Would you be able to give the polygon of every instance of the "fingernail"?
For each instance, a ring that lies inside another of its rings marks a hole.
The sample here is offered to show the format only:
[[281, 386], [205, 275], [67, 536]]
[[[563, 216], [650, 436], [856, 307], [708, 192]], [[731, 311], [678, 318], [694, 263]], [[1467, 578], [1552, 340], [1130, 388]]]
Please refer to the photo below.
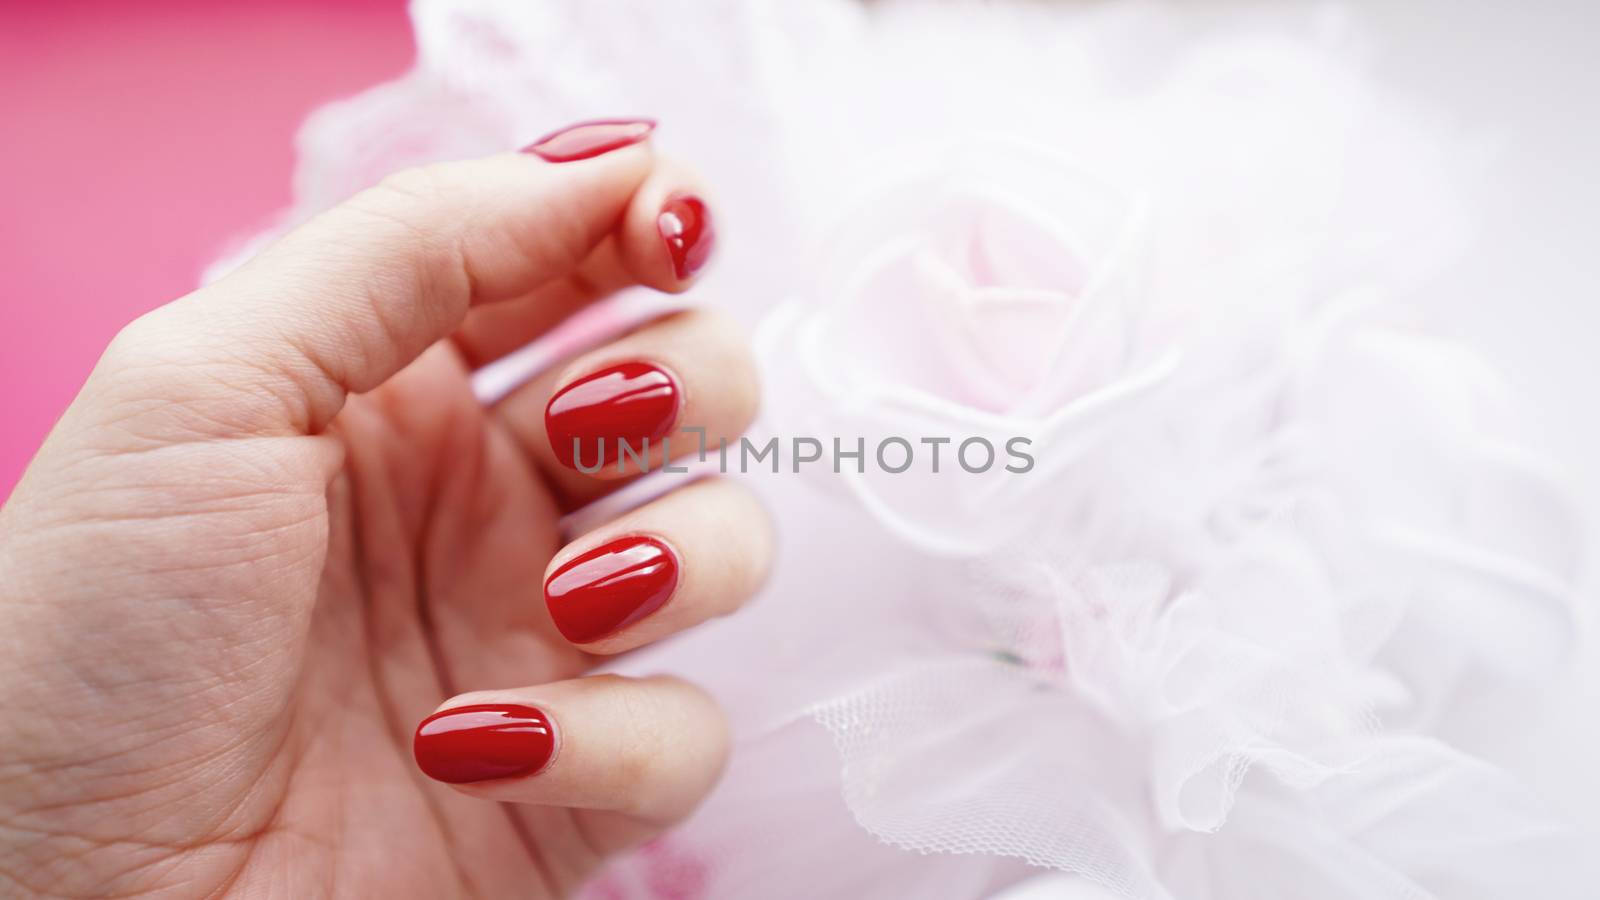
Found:
[[630, 536], [599, 546], [567, 562], [550, 577], [545, 586], [546, 602], [558, 630], [572, 643], [589, 643], [616, 633], [656, 611], [666, 603], [678, 583], [678, 564], [675, 554], [667, 545], [651, 537]]
[[446, 783], [459, 784], [535, 774], [548, 763], [554, 751], [554, 731], [549, 717], [539, 709], [530, 706], [488, 704], [463, 706], [437, 712], [421, 722], [414, 737], [414, 755], [420, 769], [431, 778]]
[[652, 447], [671, 434], [679, 412], [680, 392], [674, 378], [662, 369], [647, 363], [634, 362], [611, 366], [574, 381], [551, 397], [545, 413], [546, 429], [555, 455], [565, 466], [589, 473], [618, 458], [624, 449], [645, 459], [646, 441]]
[[680, 280], [687, 279], [702, 267], [709, 258], [715, 243], [715, 230], [707, 205], [699, 198], [691, 194], [676, 194], [668, 198], [657, 220], [658, 230], [667, 246], [676, 276]]
[[587, 159], [643, 141], [651, 134], [657, 123], [652, 118], [593, 120], [578, 123], [548, 134], [524, 148], [522, 152], [533, 153], [550, 162], [565, 162]]

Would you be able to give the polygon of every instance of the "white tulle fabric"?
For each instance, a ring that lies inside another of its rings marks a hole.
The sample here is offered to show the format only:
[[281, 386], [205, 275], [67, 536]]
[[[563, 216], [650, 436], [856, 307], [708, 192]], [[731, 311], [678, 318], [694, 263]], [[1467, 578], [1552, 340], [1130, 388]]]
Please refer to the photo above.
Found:
[[[703, 169], [717, 190], [718, 261], [695, 294], [755, 326], [768, 393], [759, 432], [780, 437], [1027, 436], [1038, 465], [1030, 473], [752, 475], [780, 521], [781, 563], [751, 609], [628, 661], [626, 671], [671, 670], [708, 686], [730, 709], [738, 745], [725, 783], [686, 826], [619, 862], [588, 890], [592, 898], [928, 897], [1447, 900], [1593, 896], [1584, 855], [1492, 759], [1568, 654], [1579, 541], [1558, 474], [1520, 445], [1515, 399], [1469, 350], [1428, 336], [1417, 287], [1455, 251], [1470, 213], [1470, 144], [1372, 87], [1336, 7], [1315, 13], [1153, 4], [851, 3], [844, 0], [413, 4], [421, 59], [408, 76], [317, 112], [302, 132], [296, 220], [407, 164], [511, 148], [567, 120], [629, 112], [659, 116], [658, 145]], [[626, 296], [604, 314], [621, 324], [652, 308]], [[552, 357], [547, 345], [513, 361], [524, 370]]]

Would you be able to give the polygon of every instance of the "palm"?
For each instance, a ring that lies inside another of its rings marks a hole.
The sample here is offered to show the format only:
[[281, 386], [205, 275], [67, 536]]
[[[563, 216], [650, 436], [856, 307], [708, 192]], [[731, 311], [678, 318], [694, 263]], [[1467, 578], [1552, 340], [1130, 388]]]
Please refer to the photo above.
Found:
[[[114, 670], [138, 705], [101, 690], [80, 717], [115, 737], [115, 756], [93, 741], [64, 741], [67, 758], [34, 780], [11, 781], [4, 824], [25, 833], [36, 818], [94, 848], [76, 863], [104, 872], [149, 871], [155, 885], [178, 880], [195, 893], [272, 886], [290, 895], [514, 895], [564, 894], [609, 851], [641, 834], [617, 816], [558, 808], [515, 807], [465, 798], [417, 773], [410, 754], [411, 729], [443, 700], [460, 691], [557, 680], [581, 672], [588, 657], [554, 635], [539, 597], [544, 568], [558, 546], [557, 502], [500, 423], [474, 399], [459, 357], [443, 344], [373, 393], [351, 398], [326, 436], [218, 447], [204, 442], [170, 448], [147, 466], [121, 461], [116, 474], [154, 496], [170, 489], [170, 469], [208, 475], [184, 504], [204, 511], [162, 524], [174, 534], [151, 551], [144, 528], [97, 531], [81, 526], [53, 537], [55, 547], [80, 545], [96, 564], [78, 569], [82, 582], [100, 587], [80, 602], [104, 606], [105, 649], [87, 647], [93, 635], [72, 635], [76, 652], [43, 647], [44, 655], [81, 663], [83, 682]], [[134, 609], [157, 609], [165, 644], [152, 651]], [[341, 451], [344, 462], [330, 483], [323, 465]], [[118, 590], [106, 592], [109, 572], [119, 573]], [[193, 671], [214, 679], [195, 691]]]
[[[345, 885], [355, 894], [380, 896], [400, 887], [419, 895], [534, 893], [541, 881], [549, 894], [563, 893], [608, 848], [584, 846], [595, 830], [574, 819], [592, 814], [564, 809], [517, 808], [468, 800], [416, 773], [409, 745], [414, 724], [446, 698], [461, 691], [556, 680], [581, 671], [587, 657], [549, 632], [538, 593], [546, 564], [559, 545], [556, 503], [513, 442], [471, 395], [463, 368], [453, 353], [439, 349], [372, 395], [352, 399], [335, 427], [346, 446], [346, 466], [329, 491], [327, 554], [286, 739], [261, 765], [264, 788], [252, 796], [258, 832], [241, 850], [246, 869], [276, 880], [290, 857], [303, 894], [320, 885]], [[317, 528], [285, 532], [284, 541], [321, 541]], [[559, 846], [559, 863], [539, 850]]]

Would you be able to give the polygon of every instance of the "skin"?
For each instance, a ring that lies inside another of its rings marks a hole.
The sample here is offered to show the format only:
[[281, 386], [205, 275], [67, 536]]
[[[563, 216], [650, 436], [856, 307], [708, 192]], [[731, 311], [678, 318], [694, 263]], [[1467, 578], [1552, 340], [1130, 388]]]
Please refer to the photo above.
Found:
[[[672, 679], [585, 676], [604, 654], [629, 649], [734, 609], [758, 584], [771, 550], [765, 517], [740, 488], [713, 481], [683, 487], [565, 547], [559, 516], [617, 486], [564, 471], [551, 458], [540, 415], [549, 392], [618, 354], [664, 360], [686, 387], [685, 417], [735, 435], [755, 412], [754, 370], [738, 334], [717, 319], [693, 312], [650, 325], [526, 385], [494, 409], [481, 407], [470, 392], [470, 370], [537, 336], [586, 303], [629, 284], [682, 291], [653, 223], [663, 198], [695, 180], [640, 145], [564, 165], [515, 154], [401, 174], [307, 224], [229, 277], [133, 322], [114, 342], [0, 513], [0, 891], [4, 896], [563, 896], [612, 856], [682, 819], [713, 785], [726, 753], [726, 730], [717, 707], [701, 690]], [[663, 612], [597, 646], [573, 647], [558, 635], [541, 600], [542, 580], [561, 561], [630, 528], [661, 533], [679, 552], [686, 578]], [[438, 708], [491, 700], [538, 704], [556, 719], [561, 749], [543, 774], [453, 787], [427, 780], [410, 757], [415, 724]]]

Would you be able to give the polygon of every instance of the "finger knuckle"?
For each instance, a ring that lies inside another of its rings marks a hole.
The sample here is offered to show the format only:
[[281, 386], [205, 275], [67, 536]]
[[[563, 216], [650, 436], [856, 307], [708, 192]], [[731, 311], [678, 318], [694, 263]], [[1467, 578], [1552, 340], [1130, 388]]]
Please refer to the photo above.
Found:
[[681, 324], [701, 349], [702, 358], [715, 360], [714, 370], [724, 376], [718, 378], [718, 389], [724, 393], [723, 404], [732, 418], [740, 428], [753, 421], [759, 409], [761, 392], [758, 364], [749, 337], [741, 323], [733, 316], [720, 310], [696, 309], [685, 312]]
[[255, 348], [253, 353], [207, 329], [206, 323], [214, 318], [202, 312], [208, 302], [205, 289], [144, 314], [123, 327], [107, 345], [79, 400], [96, 412], [95, 421], [102, 425], [116, 424], [122, 431], [165, 441], [237, 432], [282, 413], [298, 419], [299, 403], [270, 376], [275, 359]]
[[436, 249], [454, 239], [462, 216], [457, 213], [467, 192], [444, 163], [408, 168], [392, 173], [370, 188], [357, 195], [344, 205], [345, 210], [366, 219], [368, 225], [397, 230], [400, 240], [388, 242], [392, 245]]
[[186, 396], [177, 388], [189, 382], [191, 373], [203, 364], [207, 351], [171, 305], [148, 312], [121, 328], [104, 350], [85, 388], [84, 396], [111, 402], [121, 398], [132, 399]]
[[668, 759], [676, 717], [659, 696], [646, 685], [630, 684], [617, 698], [621, 705], [626, 726], [619, 738], [615, 772], [625, 802], [634, 802], [663, 777], [664, 760]]
[[447, 185], [448, 174], [442, 165], [425, 165], [401, 169], [384, 177], [373, 190], [378, 199], [400, 205], [430, 205], [448, 197], [450, 193]]
[[101, 357], [99, 365], [102, 369], [119, 372], [135, 371], [171, 358], [173, 346], [172, 330], [169, 326], [170, 313], [163, 307], [142, 315], [123, 326], [111, 339]]

